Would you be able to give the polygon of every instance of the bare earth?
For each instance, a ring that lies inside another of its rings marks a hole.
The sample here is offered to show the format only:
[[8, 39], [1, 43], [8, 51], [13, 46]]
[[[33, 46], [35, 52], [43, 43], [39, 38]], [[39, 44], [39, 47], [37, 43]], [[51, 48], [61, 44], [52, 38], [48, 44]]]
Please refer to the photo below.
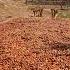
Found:
[[13, 19], [5, 22], [4, 20], [4, 22], [0, 22], [0, 70], [70, 70], [70, 20], [60, 19], [52, 20], [52, 19], [36, 18], [15, 18], [17, 19]]

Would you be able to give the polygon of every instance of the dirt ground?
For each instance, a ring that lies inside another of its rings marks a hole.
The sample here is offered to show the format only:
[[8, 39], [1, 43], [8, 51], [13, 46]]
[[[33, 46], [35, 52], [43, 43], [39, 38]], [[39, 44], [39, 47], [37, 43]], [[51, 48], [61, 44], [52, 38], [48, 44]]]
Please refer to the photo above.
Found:
[[62, 19], [56, 19], [55, 21], [55, 19], [34, 18], [14, 18], [16, 19], [12, 19], [8, 21], [0, 22], [0, 70], [70, 70], [70, 20], [66, 19], [68, 20]]

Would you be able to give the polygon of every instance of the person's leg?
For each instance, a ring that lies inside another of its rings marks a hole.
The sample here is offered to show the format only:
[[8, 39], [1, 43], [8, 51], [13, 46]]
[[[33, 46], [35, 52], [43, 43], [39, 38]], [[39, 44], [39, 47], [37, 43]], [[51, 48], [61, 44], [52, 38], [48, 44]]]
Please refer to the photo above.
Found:
[[33, 13], [35, 17], [35, 11], [33, 9]]
[[54, 19], [55, 17], [58, 12], [57, 10], [54, 10]]
[[54, 10], [52, 8], [51, 11], [51, 15], [53, 19], [54, 14]]
[[41, 9], [40, 12], [40, 17], [42, 17], [43, 9]]

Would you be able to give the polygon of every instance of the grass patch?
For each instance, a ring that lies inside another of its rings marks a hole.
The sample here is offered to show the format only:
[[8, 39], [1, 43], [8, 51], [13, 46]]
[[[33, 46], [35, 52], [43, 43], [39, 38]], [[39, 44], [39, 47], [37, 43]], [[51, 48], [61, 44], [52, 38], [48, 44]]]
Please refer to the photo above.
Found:
[[62, 11], [64, 12], [59, 12], [58, 15], [58, 17], [65, 18], [70, 18], [70, 11]]

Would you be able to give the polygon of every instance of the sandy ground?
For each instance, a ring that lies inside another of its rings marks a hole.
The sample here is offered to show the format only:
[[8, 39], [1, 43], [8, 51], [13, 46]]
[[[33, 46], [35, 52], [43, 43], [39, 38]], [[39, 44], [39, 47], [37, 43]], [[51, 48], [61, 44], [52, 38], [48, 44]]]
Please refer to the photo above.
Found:
[[4, 22], [0, 22], [0, 70], [70, 70], [70, 20], [66, 19], [68, 20], [62, 19], [58, 19], [54, 20], [56, 19], [38, 18], [17, 18]]

